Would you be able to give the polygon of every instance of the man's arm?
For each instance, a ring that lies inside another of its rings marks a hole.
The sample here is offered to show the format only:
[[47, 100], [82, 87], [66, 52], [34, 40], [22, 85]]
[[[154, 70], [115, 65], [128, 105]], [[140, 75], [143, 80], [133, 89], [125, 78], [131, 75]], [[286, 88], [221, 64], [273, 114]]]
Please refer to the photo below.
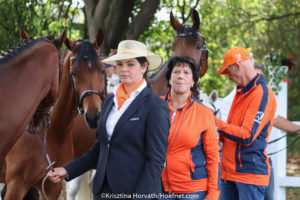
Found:
[[[269, 94], [269, 90], [265, 90], [262, 92], [257, 92], [253, 95], [252, 95], [243, 118], [241, 120], [239, 125], [237, 121], [235, 124], [231, 123], [228, 124], [217, 118], [216, 119], [218, 129], [220, 134], [227, 138], [236, 142], [243, 145], [249, 145], [257, 138], [260, 133], [262, 129], [267, 129], [273, 124], [273, 120], [275, 113], [277, 103], [274, 96]], [[235, 112], [239, 112], [236, 109]]]
[[274, 119], [274, 125], [273, 123], [274, 127], [275, 127], [281, 130], [288, 132], [293, 132], [297, 131], [297, 133], [300, 133], [300, 126], [279, 115]]

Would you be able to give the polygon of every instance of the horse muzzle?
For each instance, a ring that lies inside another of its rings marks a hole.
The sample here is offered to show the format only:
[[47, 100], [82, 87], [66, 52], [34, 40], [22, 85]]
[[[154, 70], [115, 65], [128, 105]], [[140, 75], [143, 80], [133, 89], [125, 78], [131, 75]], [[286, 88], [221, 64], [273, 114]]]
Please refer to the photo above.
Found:
[[97, 127], [98, 117], [100, 116], [100, 112], [99, 112], [95, 115], [93, 115], [93, 116], [88, 113], [84, 113], [84, 115], [85, 121], [89, 129], [96, 129]]

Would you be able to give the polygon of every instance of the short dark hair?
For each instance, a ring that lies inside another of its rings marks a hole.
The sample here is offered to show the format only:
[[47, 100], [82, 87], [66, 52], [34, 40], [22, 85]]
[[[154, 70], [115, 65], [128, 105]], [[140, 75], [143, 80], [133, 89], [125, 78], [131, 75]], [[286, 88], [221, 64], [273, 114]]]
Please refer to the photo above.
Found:
[[[148, 62], [147, 58], [145, 57], [136, 57], [137, 61], [139, 62], [141, 66], [145, 64], [147, 62]], [[144, 72], [143, 79], [144, 77], [146, 81], [147, 79], [147, 75], [148, 69], [147, 67], [145, 74]]]
[[178, 63], [187, 63], [189, 66], [192, 72], [194, 82], [197, 83], [198, 79], [198, 75], [196, 71], [196, 67], [194, 59], [190, 57], [186, 56], [174, 56], [170, 58], [167, 67], [166, 78], [168, 82], [168, 87], [169, 85], [169, 81], [171, 77], [171, 74], [175, 65]]
[[143, 65], [147, 62], [148, 62], [147, 58], [145, 57], [138, 57], [136, 58], [138, 62], [142, 65]]

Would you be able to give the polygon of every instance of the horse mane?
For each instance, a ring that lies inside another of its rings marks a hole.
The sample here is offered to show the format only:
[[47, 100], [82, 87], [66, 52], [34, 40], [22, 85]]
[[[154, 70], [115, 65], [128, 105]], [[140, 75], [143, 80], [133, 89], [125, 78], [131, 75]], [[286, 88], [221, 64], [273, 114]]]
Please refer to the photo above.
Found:
[[88, 40], [76, 40], [75, 43], [77, 42], [81, 42], [80, 43], [76, 57], [77, 70], [79, 70], [80, 67], [84, 61], [84, 60], [88, 60], [90, 62], [91, 66], [92, 67], [97, 68], [100, 66], [98, 60], [98, 55], [93, 46]]
[[[47, 37], [40, 37], [36, 39], [25, 42], [25, 44], [21, 45], [22, 44], [18, 44], [18, 47], [14, 48], [14, 47], [10, 49], [6, 50], [3, 52], [1, 52], [1, 56], [3, 56], [4, 57], [0, 58], [0, 65], [2, 65], [13, 59], [29, 48], [40, 42], [46, 41], [47, 42], [54, 41], [53, 37], [49, 36], [45, 36]], [[56, 43], [55, 46], [57, 47]]]

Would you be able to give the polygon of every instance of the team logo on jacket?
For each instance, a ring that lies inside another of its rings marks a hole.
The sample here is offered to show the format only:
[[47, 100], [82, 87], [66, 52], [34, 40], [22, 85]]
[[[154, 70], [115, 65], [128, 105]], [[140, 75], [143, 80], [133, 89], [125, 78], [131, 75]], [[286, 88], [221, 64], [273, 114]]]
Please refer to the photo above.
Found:
[[261, 123], [261, 121], [264, 115], [264, 112], [260, 111], [258, 111], [256, 117], [254, 121], [258, 123]]

